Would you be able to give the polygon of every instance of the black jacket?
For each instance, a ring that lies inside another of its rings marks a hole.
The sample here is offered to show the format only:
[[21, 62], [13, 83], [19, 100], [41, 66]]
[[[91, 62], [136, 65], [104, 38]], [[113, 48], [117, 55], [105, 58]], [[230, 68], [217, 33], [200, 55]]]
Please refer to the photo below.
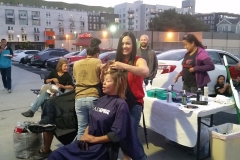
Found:
[[75, 90], [73, 90], [59, 96], [52, 98], [46, 101], [43, 107], [43, 110], [41, 119], [40, 123], [47, 124], [56, 124], [57, 127], [61, 129], [72, 129], [77, 127], [77, 119], [75, 109]]

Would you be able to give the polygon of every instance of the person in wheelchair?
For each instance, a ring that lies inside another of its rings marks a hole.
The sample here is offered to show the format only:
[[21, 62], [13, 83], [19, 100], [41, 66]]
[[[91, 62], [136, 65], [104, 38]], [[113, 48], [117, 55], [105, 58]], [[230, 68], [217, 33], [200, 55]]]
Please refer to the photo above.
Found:
[[54, 151], [48, 156], [48, 160], [85, 160], [89, 159], [108, 160], [117, 160], [120, 146], [124, 153], [134, 160], [140, 160], [145, 157], [141, 157], [138, 145], [136, 133], [134, 129], [129, 110], [128, 106], [125, 100], [126, 91], [127, 87], [127, 75], [124, 71], [120, 70], [111, 69], [105, 73], [105, 76], [102, 89], [105, 96], [101, 97], [98, 101], [96, 105], [91, 112], [89, 119], [89, 123], [83, 135], [79, 140], [75, 141], [71, 144], [62, 147]]
[[[74, 89], [74, 86], [71, 75], [68, 72], [68, 62], [66, 59], [62, 58], [61, 58], [58, 63], [56, 67], [56, 70], [53, 70], [44, 81], [45, 84], [51, 84], [56, 85], [62, 93], [66, 90], [69, 90]], [[40, 91], [40, 93], [35, 101], [31, 107], [30, 110], [27, 111], [22, 113], [21, 114], [26, 117], [33, 117], [35, 112], [39, 109], [40, 105], [41, 107], [45, 101], [46, 100], [50, 98], [51, 94], [52, 93], [48, 93], [45, 89], [45, 91]]]

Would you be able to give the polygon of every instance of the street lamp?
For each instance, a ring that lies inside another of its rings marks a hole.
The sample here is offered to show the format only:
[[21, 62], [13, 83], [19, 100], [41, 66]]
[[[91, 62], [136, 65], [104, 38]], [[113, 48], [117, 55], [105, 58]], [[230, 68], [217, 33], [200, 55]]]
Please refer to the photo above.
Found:
[[20, 35], [17, 35], [18, 41], [18, 49], [20, 49], [19, 42]]
[[102, 33], [104, 38], [105, 37], [106, 37], [108, 33], [106, 32], [108, 31], [103, 31]]
[[111, 35], [112, 39], [112, 44], [110, 48], [114, 47], [113, 46], [113, 34], [116, 32], [117, 28], [115, 25], [111, 25], [113, 26], [110, 26]]
[[76, 33], [78, 32], [74, 31], [75, 39], [77, 38], [76, 35]]
[[69, 38], [68, 40], [69, 35], [67, 33], [66, 38], [67, 43], [68, 47], [68, 51], [69, 49]]

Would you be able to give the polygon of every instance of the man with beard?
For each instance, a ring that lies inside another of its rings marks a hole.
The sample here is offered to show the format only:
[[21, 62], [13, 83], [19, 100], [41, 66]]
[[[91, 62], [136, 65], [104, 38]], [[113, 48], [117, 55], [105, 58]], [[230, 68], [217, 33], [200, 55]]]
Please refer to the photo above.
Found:
[[144, 80], [145, 85], [149, 85], [148, 84], [149, 79], [152, 86], [152, 81], [155, 77], [157, 72], [158, 67], [158, 63], [157, 58], [155, 52], [151, 49], [150, 49], [148, 45], [148, 41], [149, 39], [147, 35], [142, 35], [140, 38], [140, 48], [138, 48], [137, 53], [137, 55], [141, 56], [142, 58], [146, 60], [149, 70], [149, 76], [146, 78]]

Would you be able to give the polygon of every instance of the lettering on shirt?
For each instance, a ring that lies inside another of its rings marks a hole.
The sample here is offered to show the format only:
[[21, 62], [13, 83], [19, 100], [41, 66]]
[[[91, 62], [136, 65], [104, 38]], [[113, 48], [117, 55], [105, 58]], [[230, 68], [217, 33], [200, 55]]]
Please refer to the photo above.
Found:
[[185, 68], [192, 68], [193, 66], [192, 62], [193, 64], [193, 60], [192, 59], [188, 59], [185, 61], [186, 62], [181, 65]]
[[110, 112], [111, 111], [103, 108], [98, 107], [94, 107], [94, 109], [93, 110], [97, 112], [102, 113], [109, 115]]

